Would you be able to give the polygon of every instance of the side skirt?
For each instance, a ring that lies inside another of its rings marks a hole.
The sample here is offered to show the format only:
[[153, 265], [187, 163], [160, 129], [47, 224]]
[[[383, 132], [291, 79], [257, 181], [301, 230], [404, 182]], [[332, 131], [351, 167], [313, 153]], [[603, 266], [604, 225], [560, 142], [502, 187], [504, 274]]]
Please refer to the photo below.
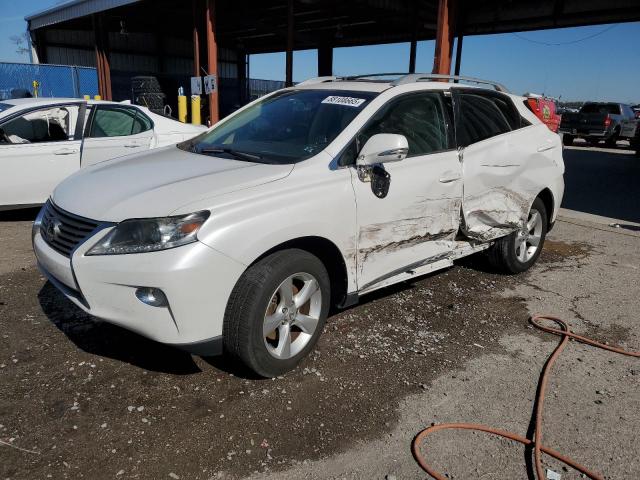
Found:
[[378, 289], [382, 288], [427, 274], [452, 266], [454, 260], [488, 249], [492, 243], [474, 243], [462, 241], [458, 241], [455, 248], [449, 252], [422, 260], [393, 271], [363, 286], [358, 292], [359, 295], [367, 294]]

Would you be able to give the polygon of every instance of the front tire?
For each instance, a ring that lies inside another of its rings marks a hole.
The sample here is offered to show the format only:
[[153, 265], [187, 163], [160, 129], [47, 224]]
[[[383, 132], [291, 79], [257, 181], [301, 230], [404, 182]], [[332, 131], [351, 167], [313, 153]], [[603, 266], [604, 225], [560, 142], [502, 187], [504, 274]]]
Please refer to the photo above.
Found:
[[225, 313], [223, 331], [225, 352], [240, 360], [249, 368], [259, 375], [267, 378], [281, 375], [293, 369], [314, 347], [324, 327], [330, 304], [330, 283], [329, 276], [322, 262], [312, 254], [300, 249], [288, 249], [271, 254], [248, 268], [238, 281], [230, 297]]
[[541, 252], [548, 229], [548, 219], [546, 209], [541, 199], [537, 197], [531, 207], [526, 224], [522, 229], [499, 239], [488, 250], [489, 263], [497, 270], [506, 273], [514, 274], [526, 271], [535, 263]]

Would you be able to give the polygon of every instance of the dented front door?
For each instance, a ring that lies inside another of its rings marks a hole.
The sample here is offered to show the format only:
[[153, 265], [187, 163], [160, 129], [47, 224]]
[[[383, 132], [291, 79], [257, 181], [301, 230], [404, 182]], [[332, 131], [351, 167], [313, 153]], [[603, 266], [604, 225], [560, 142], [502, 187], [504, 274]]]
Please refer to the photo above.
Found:
[[383, 199], [376, 196], [372, 190], [371, 183], [360, 180], [356, 171], [352, 168], [352, 181], [356, 198], [358, 227], [357, 278], [359, 290], [364, 290], [394, 275], [446, 257], [453, 248], [453, 241], [459, 226], [462, 190], [461, 167], [455, 149], [443, 152], [411, 157], [399, 162], [384, 164], [390, 183], [387, 195]]

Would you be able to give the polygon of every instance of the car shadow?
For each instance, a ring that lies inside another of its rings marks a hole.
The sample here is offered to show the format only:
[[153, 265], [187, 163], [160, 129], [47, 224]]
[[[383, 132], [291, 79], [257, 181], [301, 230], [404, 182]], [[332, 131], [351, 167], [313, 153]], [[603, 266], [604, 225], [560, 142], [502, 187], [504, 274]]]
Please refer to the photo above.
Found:
[[[38, 299], [42, 310], [52, 324], [79, 348], [87, 353], [124, 362], [145, 370], [178, 375], [189, 375], [203, 372], [190, 353], [149, 339], [124, 328], [100, 320], [84, 312], [70, 301], [48, 281], [42, 287], [38, 293]], [[222, 372], [233, 375], [239, 378], [257, 380], [262, 379], [235, 359], [224, 356], [201, 357], [203, 361]]]
[[34, 207], [32, 208], [27, 208], [15, 210], [0, 211], [0, 222], [28, 221], [34, 221], [40, 211], [40, 207]]
[[123, 328], [98, 320], [84, 312], [70, 301], [48, 281], [38, 292], [38, 299], [42, 310], [49, 320], [79, 348], [88, 353], [121, 361], [138, 367], [145, 370], [181, 375], [193, 374], [202, 371], [189, 353], [155, 342]]

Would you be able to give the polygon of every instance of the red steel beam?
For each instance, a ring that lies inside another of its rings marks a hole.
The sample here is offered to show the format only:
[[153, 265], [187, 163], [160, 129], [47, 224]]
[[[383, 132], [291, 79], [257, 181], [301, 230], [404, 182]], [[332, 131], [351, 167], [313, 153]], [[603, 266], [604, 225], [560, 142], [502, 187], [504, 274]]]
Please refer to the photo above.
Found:
[[437, 22], [436, 43], [434, 57], [434, 63], [432, 73], [449, 75], [451, 70], [452, 50], [455, 20], [456, 0], [439, 0], [438, 18]]
[[219, 84], [217, 54], [217, 45], [215, 25], [215, 0], [207, 0], [206, 5], [206, 29], [207, 51], [207, 59], [208, 75], [215, 75], [216, 81], [216, 88], [209, 96], [209, 105], [210, 121], [211, 125], [215, 124], [219, 119], [219, 111], [218, 98]]

